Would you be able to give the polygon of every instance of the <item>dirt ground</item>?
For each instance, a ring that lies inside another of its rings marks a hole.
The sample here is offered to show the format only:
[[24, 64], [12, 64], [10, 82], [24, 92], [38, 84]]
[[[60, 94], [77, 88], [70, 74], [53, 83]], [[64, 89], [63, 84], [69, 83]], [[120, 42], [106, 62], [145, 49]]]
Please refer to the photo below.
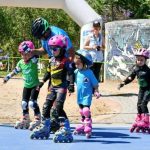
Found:
[[[131, 84], [129, 88], [128, 84], [126, 89], [125, 87], [121, 92], [117, 90], [118, 81], [105, 81], [105, 82], [100, 84], [100, 88], [101, 93], [103, 96], [99, 99], [97, 99], [93, 98], [91, 109], [92, 114], [93, 122], [98, 123], [102, 122], [107, 119], [108, 120], [113, 116], [117, 114], [121, 113], [122, 107], [120, 103], [114, 99], [115, 98], [110, 95], [116, 95], [122, 93], [133, 92], [137, 91], [137, 87], [136, 84]], [[0, 78], [0, 123], [4, 124], [6, 123], [13, 124], [17, 121], [16, 120], [20, 118], [22, 114], [21, 103], [21, 99], [23, 86], [23, 82], [22, 79], [12, 79], [6, 84], [2, 84], [2, 78]], [[65, 110], [69, 118], [72, 123], [78, 123], [80, 118], [78, 106], [76, 102], [76, 93], [73, 93], [71, 96], [67, 95], [67, 98], [65, 104]], [[45, 83], [44, 87], [41, 89], [38, 100], [39, 105], [41, 110], [47, 93], [47, 83]], [[31, 120], [33, 117], [33, 112], [30, 108], [30, 114]]]

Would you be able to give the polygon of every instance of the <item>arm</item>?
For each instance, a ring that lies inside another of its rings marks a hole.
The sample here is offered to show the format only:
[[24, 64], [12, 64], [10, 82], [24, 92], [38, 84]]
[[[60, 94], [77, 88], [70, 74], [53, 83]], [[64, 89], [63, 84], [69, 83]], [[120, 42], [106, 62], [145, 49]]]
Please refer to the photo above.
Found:
[[16, 67], [14, 70], [5, 77], [4, 76], [3, 83], [5, 83], [15, 75], [19, 73], [20, 71], [20, 69]]
[[136, 76], [136, 70], [134, 69], [132, 73], [123, 81], [119, 84], [118, 88], [120, 91], [120, 87], [121, 89], [124, 85], [128, 84], [134, 80]]
[[73, 93], [74, 92], [74, 88], [75, 76], [74, 72], [75, 68], [74, 63], [72, 63], [70, 62], [68, 66], [68, 67], [67, 71], [68, 70], [67, 74], [69, 78], [69, 83], [68, 87], [69, 93]]
[[[50, 73], [50, 65], [48, 65], [46, 73], [45, 73], [43, 78], [41, 82], [39, 84], [37, 89], [41, 88], [48, 79], [50, 80], [51, 79], [50, 76], [51, 76]], [[51, 81], [48, 82], [51, 83]]]
[[85, 41], [84, 47], [83, 48], [87, 50], [90, 50], [98, 48], [97, 47], [96, 45], [92, 46], [93, 47], [89, 46], [90, 42], [90, 36], [88, 36]]
[[43, 47], [42, 47], [38, 49], [33, 49], [32, 51], [32, 55], [42, 55], [46, 54], [46, 53]]

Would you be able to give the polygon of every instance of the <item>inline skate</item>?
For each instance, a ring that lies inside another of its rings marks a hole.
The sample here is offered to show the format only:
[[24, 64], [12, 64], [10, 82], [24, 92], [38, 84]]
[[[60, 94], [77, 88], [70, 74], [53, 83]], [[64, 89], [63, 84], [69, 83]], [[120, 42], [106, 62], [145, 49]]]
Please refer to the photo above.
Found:
[[30, 124], [29, 129], [30, 130], [32, 131], [36, 126], [40, 125], [41, 121], [41, 115], [39, 114], [40, 115], [36, 115], [35, 114], [34, 119]]
[[135, 131], [134, 130], [137, 128], [137, 124], [141, 121], [142, 117], [141, 114], [137, 114], [136, 119], [135, 117], [135, 122], [133, 123], [131, 129], [130, 127], [130, 131], [131, 133]]
[[77, 125], [77, 126], [74, 131], [73, 133], [74, 135], [78, 134], [76, 135], [80, 134], [84, 134], [84, 119], [82, 117], [81, 122], [81, 124]]
[[142, 114], [142, 119], [141, 120], [137, 125], [136, 131], [137, 133], [141, 131], [143, 133], [149, 132], [148, 133], [150, 134], [149, 120], [149, 115], [147, 114]]
[[21, 119], [18, 121], [16, 123], [14, 127], [16, 128], [14, 129], [28, 129], [30, 125], [30, 121], [29, 114], [24, 114], [26, 115], [23, 115]]
[[57, 131], [56, 131], [54, 135], [53, 140], [55, 143], [71, 143], [73, 141], [73, 137], [71, 132], [69, 120], [64, 118], [59, 118], [60, 120], [60, 129]]
[[33, 138], [38, 139], [45, 139], [43, 138], [48, 139], [50, 135], [50, 119], [42, 119], [41, 124], [35, 128], [33, 130], [30, 136], [31, 139], [35, 139]]

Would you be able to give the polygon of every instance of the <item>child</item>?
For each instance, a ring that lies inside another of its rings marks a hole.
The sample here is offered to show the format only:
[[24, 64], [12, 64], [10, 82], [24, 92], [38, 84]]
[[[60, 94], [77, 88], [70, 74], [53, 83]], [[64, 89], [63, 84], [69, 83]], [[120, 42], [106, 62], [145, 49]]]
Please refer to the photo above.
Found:
[[[31, 49], [34, 49], [34, 44], [30, 41], [25, 41], [20, 44], [18, 49], [22, 57], [22, 58], [17, 64], [16, 68], [9, 74], [4, 78], [3, 82], [5, 83], [11, 78], [15, 75], [21, 72], [24, 80], [24, 85], [22, 97], [22, 106], [23, 114], [22, 118], [18, 121], [16, 123], [15, 128], [27, 128], [25, 129], [29, 128], [31, 130], [37, 125], [40, 123], [40, 111], [39, 107], [37, 103], [37, 100], [39, 92], [36, 88], [39, 83], [38, 74], [38, 68], [37, 64], [38, 60], [35, 56], [31, 57], [31, 53], [30, 55]], [[33, 109], [34, 113], [34, 121], [30, 123], [29, 112], [29, 106]]]
[[147, 105], [148, 105], [148, 101], [150, 100], [150, 70], [148, 66], [147, 67], [146, 62], [149, 57], [149, 53], [145, 48], [141, 48], [143, 49], [138, 50], [135, 52], [136, 60], [136, 64], [131, 74], [119, 85], [119, 89], [125, 85], [133, 81], [137, 75], [137, 77], [139, 85], [139, 90], [137, 106], [137, 110], [138, 112], [134, 122], [130, 130], [132, 133], [136, 128], [136, 132], [139, 132], [141, 128], [142, 132], [146, 132], [147, 129], [150, 134], [149, 123], [149, 113]]
[[81, 120], [82, 124], [77, 126], [74, 132], [76, 134], [83, 132], [85, 133], [87, 138], [88, 138], [91, 136], [92, 128], [92, 121], [90, 108], [92, 100], [92, 95], [93, 89], [94, 87], [94, 96], [95, 94], [96, 98], [99, 98], [100, 96], [98, 89], [98, 81], [91, 70], [89, 68], [92, 64], [92, 58], [90, 54], [89, 54], [87, 50], [78, 50], [75, 54], [75, 64], [77, 69], [75, 71], [75, 82], [77, 86], [77, 102], [79, 106], [80, 112], [82, 118]]
[[[42, 120], [41, 125], [34, 129], [32, 133], [31, 134], [31, 139], [36, 138], [36, 139], [41, 138], [48, 138], [49, 136], [50, 131], [50, 127], [54, 126], [54, 119], [55, 121], [55, 126], [57, 126], [61, 121], [60, 129], [55, 133], [54, 138], [53, 137], [54, 142], [72, 142], [73, 140], [72, 134], [71, 134], [70, 130], [70, 126], [68, 118], [63, 108], [65, 100], [66, 100], [67, 88], [69, 89], [69, 92], [74, 92], [74, 71], [72, 67], [71, 63], [67, 57], [65, 56], [66, 48], [66, 38], [62, 35], [56, 35], [51, 38], [50, 39], [48, 43], [52, 50], [53, 56], [50, 61], [48, 70], [44, 77], [42, 82], [39, 84], [39, 88], [41, 88], [45, 82], [49, 79], [49, 93], [47, 94], [46, 101], [43, 106], [42, 116]], [[70, 84], [68, 88], [68, 83], [66, 78], [68, 74]], [[50, 113], [52, 114], [50, 117]]]

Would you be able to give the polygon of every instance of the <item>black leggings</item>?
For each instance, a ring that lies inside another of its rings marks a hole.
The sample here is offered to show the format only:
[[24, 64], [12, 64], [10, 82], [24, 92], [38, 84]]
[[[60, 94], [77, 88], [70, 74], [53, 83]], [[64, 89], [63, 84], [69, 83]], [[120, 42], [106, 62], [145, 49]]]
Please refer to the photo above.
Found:
[[93, 63], [93, 67], [92, 65], [91, 69], [93, 72], [95, 76], [99, 83], [100, 81], [100, 72], [102, 64], [103, 63]]
[[33, 108], [34, 112], [34, 115], [36, 115], [40, 114], [40, 110], [38, 104], [37, 105], [37, 100], [39, 93], [38, 89], [37, 91], [36, 88], [37, 87], [29, 88], [24, 87], [23, 89], [22, 100], [22, 107], [24, 107], [23, 110], [23, 115], [30, 113], [29, 112], [29, 108], [28, 105], [30, 100], [32, 104], [33, 101], [33, 105], [34, 109]]
[[58, 112], [58, 117], [63, 117], [67, 119], [68, 119], [68, 118], [63, 108], [64, 106], [64, 104], [66, 97], [67, 90], [62, 88], [52, 88], [49, 94], [47, 95], [46, 100], [43, 106], [42, 115], [45, 118], [50, 118], [50, 113], [52, 106], [55, 110], [56, 108], [57, 114]]
[[149, 111], [147, 106], [150, 99], [150, 90], [140, 89], [139, 92], [138, 97], [137, 110], [139, 114], [144, 113], [149, 113]]

